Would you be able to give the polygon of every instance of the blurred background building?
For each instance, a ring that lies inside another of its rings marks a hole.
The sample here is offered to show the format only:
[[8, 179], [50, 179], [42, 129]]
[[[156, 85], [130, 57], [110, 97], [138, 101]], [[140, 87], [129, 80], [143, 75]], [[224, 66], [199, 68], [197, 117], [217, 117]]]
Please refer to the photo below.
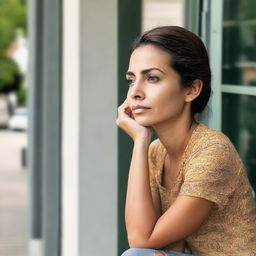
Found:
[[[212, 85], [213, 93], [208, 109], [198, 118], [212, 128], [222, 130], [233, 142], [246, 165], [251, 184], [256, 190], [256, 152], [253, 146], [256, 142], [256, 123], [255, 119], [256, 103], [256, 4], [255, 0], [119, 0], [97, 1], [85, 0], [27, 0], [28, 14], [28, 36], [29, 62], [27, 72], [22, 62], [20, 69], [27, 75], [24, 75], [28, 90], [29, 125], [27, 153], [28, 191], [28, 256], [73, 256], [96, 255], [117, 256], [128, 247], [124, 222], [124, 208], [127, 179], [132, 147], [132, 143], [128, 136], [116, 126], [117, 108], [126, 98], [127, 86], [125, 75], [128, 65], [130, 46], [135, 37], [143, 31], [161, 25], [178, 25], [187, 28], [200, 36], [208, 49], [213, 77]], [[26, 40], [21, 32], [17, 32], [17, 40], [8, 47], [7, 55], [11, 58], [26, 61]], [[18, 43], [22, 46], [19, 54], [14, 54]]]

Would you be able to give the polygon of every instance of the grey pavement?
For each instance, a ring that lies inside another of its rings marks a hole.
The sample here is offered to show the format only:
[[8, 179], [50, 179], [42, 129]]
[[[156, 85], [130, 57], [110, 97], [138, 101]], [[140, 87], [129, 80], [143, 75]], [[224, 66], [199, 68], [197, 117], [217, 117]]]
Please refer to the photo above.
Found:
[[27, 206], [28, 202], [27, 198], [27, 170], [21, 167], [21, 147], [26, 144], [27, 137], [25, 132], [14, 132], [6, 130], [0, 130], [0, 256], [27, 256]]

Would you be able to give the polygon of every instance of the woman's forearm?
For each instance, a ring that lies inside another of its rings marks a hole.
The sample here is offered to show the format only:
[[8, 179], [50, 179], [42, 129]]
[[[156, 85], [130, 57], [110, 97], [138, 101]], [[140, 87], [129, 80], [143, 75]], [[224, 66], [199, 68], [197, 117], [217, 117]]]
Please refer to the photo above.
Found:
[[135, 141], [133, 151], [130, 167], [128, 182], [126, 201], [125, 213], [126, 227], [127, 230], [129, 243], [131, 247], [135, 247], [135, 243], [138, 247], [138, 244], [143, 243], [149, 238], [154, 228], [155, 224], [157, 220], [157, 215], [155, 211], [151, 194], [149, 179], [148, 162], [148, 154], [149, 142], [141, 140], [139, 141]]

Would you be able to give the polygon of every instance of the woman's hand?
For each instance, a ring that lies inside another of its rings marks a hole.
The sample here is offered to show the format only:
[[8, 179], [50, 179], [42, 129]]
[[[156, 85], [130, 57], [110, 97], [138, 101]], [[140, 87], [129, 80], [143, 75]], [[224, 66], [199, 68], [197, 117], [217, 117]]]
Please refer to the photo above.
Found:
[[139, 140], [146, 141], [144, 142], [150, 143], [150, 142], [152, 135], [152, 130], [150, 127], [146, 127], [141, 125], [136, 122], [134, 118], [131, 110], [126, 99], [123, 103], [123, 104], [118, 107], [118, 117], [116, 121], [116, 124], [126, 132], [133, 140], [135, 142]]

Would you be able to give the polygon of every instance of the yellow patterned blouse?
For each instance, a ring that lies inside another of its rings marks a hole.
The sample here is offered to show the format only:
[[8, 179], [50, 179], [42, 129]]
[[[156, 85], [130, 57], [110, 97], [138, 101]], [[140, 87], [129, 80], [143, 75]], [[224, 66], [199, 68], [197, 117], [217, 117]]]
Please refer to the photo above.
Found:
[[151, 190], [160, 194], [162, 209], [163, 214], [176, 199], [178, 195], [183, 195], [204, 198], [214, 203], [208, 218], [195, 233], [186, 238], [186, 242], [194, 255], [203, 256], [233, 256], [237, 255], [242, 256], [249, 256], [256, 255], [256, 213], [255, 204], [252, 194], [252, 189], [249, 183], [244, 166], [234, 147], [228, 138], [222, 133], [218, 131], [212, 130], [203, 124], [199, 124], [194, 131], [184, 152], [175, 183], [176, 184], [172, 190], [163, 187], [161, 183], [164, 160], [166, 155], [166, 150], [162, 144], [158, 139], [152, 142], [149, 148], [149, 166]]

